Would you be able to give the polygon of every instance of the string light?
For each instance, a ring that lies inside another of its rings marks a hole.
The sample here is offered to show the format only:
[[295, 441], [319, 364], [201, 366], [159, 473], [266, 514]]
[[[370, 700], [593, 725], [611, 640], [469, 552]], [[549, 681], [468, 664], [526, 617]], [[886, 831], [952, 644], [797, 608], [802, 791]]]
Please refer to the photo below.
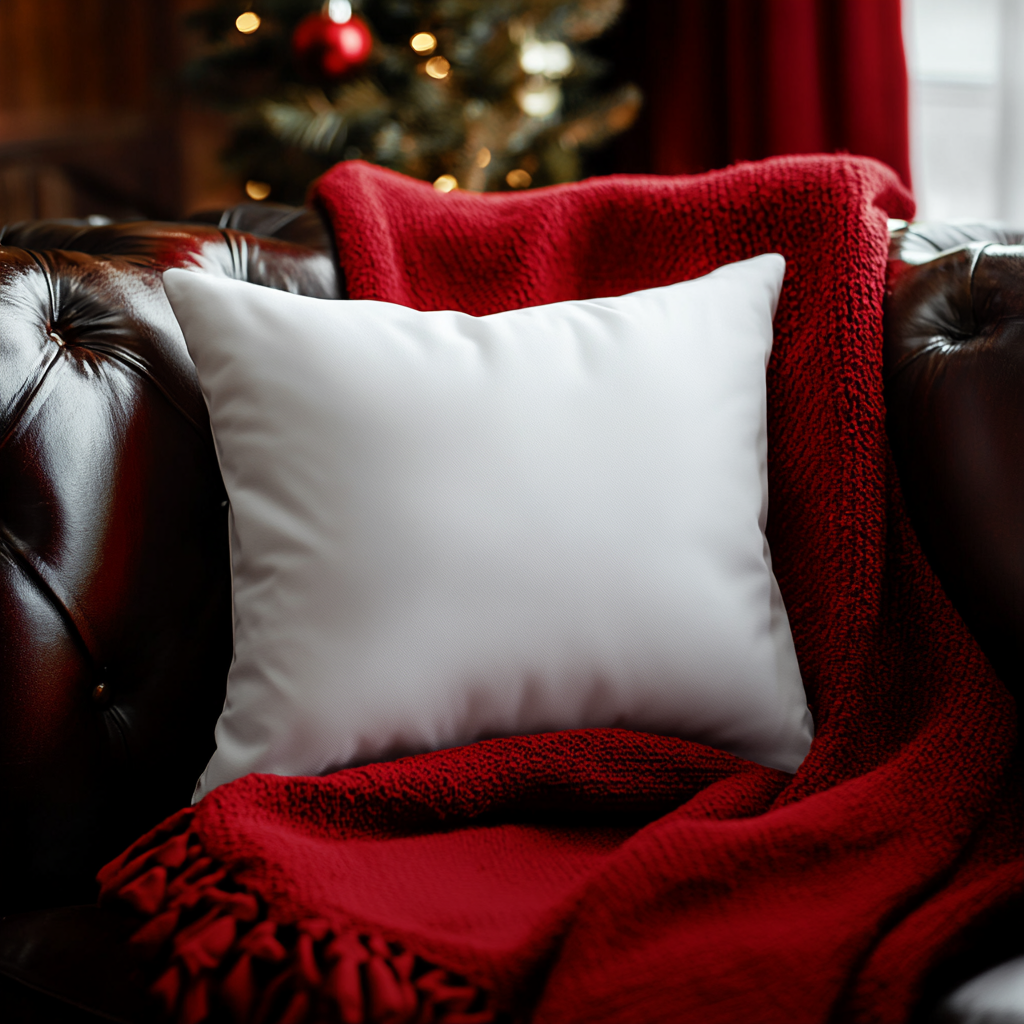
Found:
[[350, 0], [328, 0], [327, 7], [327, 14], [329, 19], [333, 22], [341, 24], [345, 23], [351, 20], [352, 14], [352, 6]]
[[478, 168], [485, 168], [490, 164], [492, 157], [491, 151], [486, 147], [481, 147], [478, 151], [475, 157], [475, 163]]
[[431, 77], [439, 80], [447, 77], [450, 71], [450, 64], [448, 60], [441, 56], [436, 56], [431, 58], [426, 62], [425, 69], [427, 74]]
[[252, 11], [245, 11], [236, 18], [235, 24], [236, 28], [240, 33], [248, 35], [254, 33], [260, 27], [261, 21], [259, 15]]
[[438, 192], [448, 193], [458, 188], [458, 180], [452, 174], [442, 174], [433, 182], [433, 186]]
[[528, 188], [532, 183], [532, 177], [527, 171], [521, 168], [510, 170], [506, 176], [506, 181], [509, 186], [515, 189], [521, 189]]
[[424, 31], [416, 33], [410, 40], [410, 46], [417, 54], [426, 55], [433, 52], [437, 45], [437, 39], [432, 33]]
[[271, 187], [268, 183], [255, 180], [248, 180], [245, 185], [245, 193], [252, 199], [256, 201], [260, 201], [264, 200], [270, 195]]
[[560, 86], [541, 77], [532, 79], [516, 92], [516, 99], [524, 113], [537, 118], [544, 118], [554, 114], [562, 102], [562, 95]]
[[525, 73], [532, 75], [543, 75], [551, 79], [563, 78], [573, 69], [574, 59], [571, 49], [564, 43], [559, 41], [542, 42], [535, 39], [531, 39], [523, 43], [520, 50], [520, 65]]

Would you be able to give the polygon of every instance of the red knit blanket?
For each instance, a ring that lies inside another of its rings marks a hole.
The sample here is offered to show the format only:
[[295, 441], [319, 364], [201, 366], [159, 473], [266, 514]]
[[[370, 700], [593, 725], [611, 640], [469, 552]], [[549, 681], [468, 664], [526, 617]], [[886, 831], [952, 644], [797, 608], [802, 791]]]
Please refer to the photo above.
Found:
[[358, 162], [340, 165], [321, 180], [314, 194], [334, 224], [349, 295], [482, 314], [515, 306], [627, 292], [701, 275], [724, 263], [778, 250], [788, 259], [769, 374], [770, 542], [818, 729], [812, 750], [795, 778], [689, 742], [612, 729], [492, 741], [317, 778], [251, 776], [222, 787], [146, 836], [100, 874], [104, 898], [126, 901], [147, 917], [134, 940], [152, 953], [157, 991], [181, 1021], [196, 1022], [212, 1011], [240, 1021], [477, 1022], [528, 1017], [537, 1022], [893, 1022], [906, 1020], [930, 971], [954, 953], [968, 927], [1024, 890], [1014, 707], [925, 563], [904, 511], [885, 438], [881, 372], [881, 315], [887, 242], [885, 216], [910, 216], [912, 204], [891, 172], [872, 161], [847, 157], [784, 158], [689, 178], [609, 178], [515, 195], [449, 194]]

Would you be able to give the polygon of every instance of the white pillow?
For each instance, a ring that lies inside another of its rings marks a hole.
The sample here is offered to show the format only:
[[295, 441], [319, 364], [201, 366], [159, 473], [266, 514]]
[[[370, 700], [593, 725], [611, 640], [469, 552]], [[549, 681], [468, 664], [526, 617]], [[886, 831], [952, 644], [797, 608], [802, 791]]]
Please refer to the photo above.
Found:
[[325, 301], [183, 270], [167, 270], [163, 281], [204, 387], [230, 506], [236, 647], [214, 754], [195, 796], [251, 771], [306, 775], [490, 736], [615, 725], [683, 736], [792, 772], [810, 747], [812, 726], [782, 599], [772, 572], [764, 528], [767, 512], [765, 371], [785, 262], [772, 253], [721, 268], [701, 279], [616, 297], [519, 309], [478, 318], [452, 311], [423, 312], [378, 301]]

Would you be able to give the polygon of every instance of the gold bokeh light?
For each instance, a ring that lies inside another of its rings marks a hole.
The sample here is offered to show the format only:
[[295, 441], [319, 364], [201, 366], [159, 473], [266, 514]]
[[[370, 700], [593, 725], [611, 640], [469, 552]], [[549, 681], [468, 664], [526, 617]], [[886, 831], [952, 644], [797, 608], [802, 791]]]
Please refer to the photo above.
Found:
[[521, 168], [510, 170], [506, 176], [506, 181], [509, 186], [515, 189], [524, 189], [529, 187], [532, 183], [532, 177], [527, 171]]
[[492, 157], [491, 151], [486, 147], [481, 147], [476, 154], [475, 161], [477, 167], [481, 168], [485, 168], [490, 164]]
[[271, 186], [265, 182], [254, 180], [248, 180], [245, 185], [245, 191], [248, 197], [254, 200], [259, 201], [265, 200], [270, 194], [271, 190]]
[[425, 71], [431, 77], [437, 79], [443, 79], [447, 77], [450, 71], [450, 64], [448, 60], [441, 56], [435, 56], [426, 62]]
[[452, 174], [441, 174], [433, 183], [433, 187], [440, 192], [448, 193], [458, 188], [458, 180]]
[[260, 27], [261, 21], [259, 15], [252, 11], [246, 11], [239, 15], [235, 22], [236, 29], [241, 33], [248, 35], [254, 33]]
[[412, 36], [410, 40], [410, 47], [418, 54], [425, 55], [433, 52], [437, 45], [437, 39], [432, 33], [424, 31], [425, 32], [419, 32]]

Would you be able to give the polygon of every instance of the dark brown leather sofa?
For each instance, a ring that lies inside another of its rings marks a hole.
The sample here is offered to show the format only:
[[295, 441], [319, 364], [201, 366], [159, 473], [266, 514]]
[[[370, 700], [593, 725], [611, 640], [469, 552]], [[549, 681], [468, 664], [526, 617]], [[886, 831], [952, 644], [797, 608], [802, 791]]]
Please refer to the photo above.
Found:
[[93, 901], [95, 868], [170, 812], [188, 803], [195, 779], [212, 751], [212, 728], [222, 706], [231, 644], [230, 578], [226, 544], [226, 500], [210, 439], [204, 401], [160, 281], [161, 270], [180, 265], [315, 296], [340, 299], [342, 291], [327, 231], [313, 212], [248, 205], [194, 224], [43, 222], [13, 224], [0, 230], [0, 412], [0, 823], [0, 906], [5, 916], [0, 955], [7, 980], [0, 996], [0, 1021], [47, 1020], [59, 1011], [8, 980], [13, 978], [125, 1019], [150, 1018], [138, 990], [118, 983], [128, 970], [107, 919], [88, 908], [41, 912]]
[[[201, 393], [159, 280], [163, 268], [187, 266], [309, 295], [343, 299], [345, 291], [324, 225], [314, 211], [248, 204], [186, 224], [34, 222], [0, 228], [0, 795], [0, 1020], [7, 1022], [144, 1021], [155, 1019], [117, 917], [94, 907], [96, 869], [141, 833], [188, 801], [196, 778], [209, 756], [231, 651], [230, 587], [225, 501]], [[894, 226], [886, 314], [885, 369], [890, 436], [912, 518], [942, 582], [1009, 687], [1024, 694], [1024, 235], [988, 226]], [[983, 943], [938, 979], [922, 1013], [926, 1020], [951, 987], [1015, 950], [1004, 941]], [[944, 1019], [984, 1024], [946, 1001]]]

